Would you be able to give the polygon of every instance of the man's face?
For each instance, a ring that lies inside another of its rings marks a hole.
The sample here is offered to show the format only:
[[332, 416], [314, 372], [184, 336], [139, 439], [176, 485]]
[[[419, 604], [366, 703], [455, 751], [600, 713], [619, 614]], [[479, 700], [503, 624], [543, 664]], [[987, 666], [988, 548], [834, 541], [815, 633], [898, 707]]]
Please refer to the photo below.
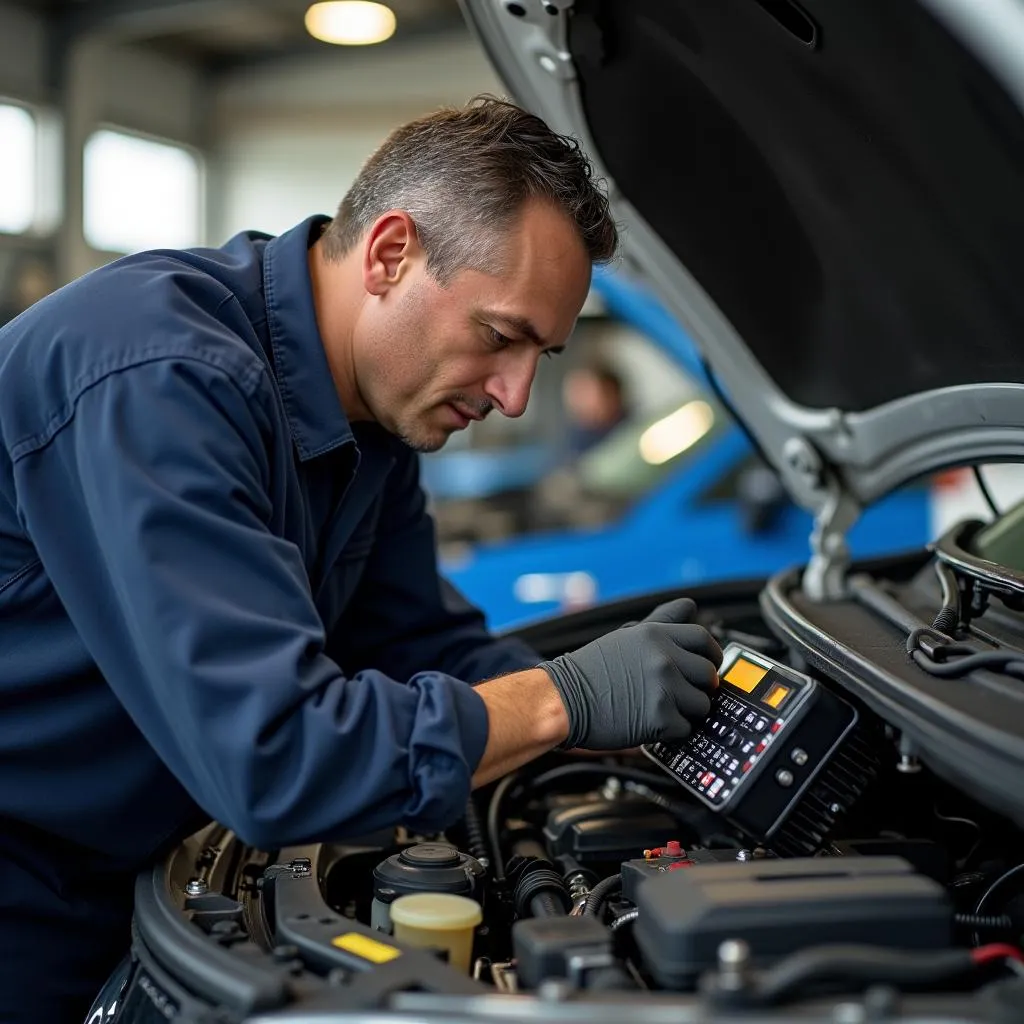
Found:
[[494, 275], [471, 269], [460, 270], [443, 286], [433, 278], [415, 241], [407, 249], [395, 277], [363, 306], [353, 338], [353, 367], [360, 397], [374, 419], [417, 451], [427, 452], [442, 448], [452, 433], [494, 410], [514, 418], [523, 414], [540, 359], [561, 349], [570, 335], [589, 288], [591, 263], [570, 219], [549, 204], [527, 203], [516, 227], [508, 232], [502, 270]]

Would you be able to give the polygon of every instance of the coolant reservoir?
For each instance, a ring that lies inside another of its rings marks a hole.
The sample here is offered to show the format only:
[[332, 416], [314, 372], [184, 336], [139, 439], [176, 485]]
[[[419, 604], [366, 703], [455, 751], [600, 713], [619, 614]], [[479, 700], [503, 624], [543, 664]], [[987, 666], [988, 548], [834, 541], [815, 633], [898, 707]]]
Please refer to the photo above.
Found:
[[478, 903], [466, 897], [441, 893], [420, 893], [400, 897], [391, 904], [390, 916], [395, 938], [415, 946], [442, 950], [447, 956], [448, 962], [455, 968], [469, 972], [472, 953], [474, 930], [482, 921], [482, 910]]

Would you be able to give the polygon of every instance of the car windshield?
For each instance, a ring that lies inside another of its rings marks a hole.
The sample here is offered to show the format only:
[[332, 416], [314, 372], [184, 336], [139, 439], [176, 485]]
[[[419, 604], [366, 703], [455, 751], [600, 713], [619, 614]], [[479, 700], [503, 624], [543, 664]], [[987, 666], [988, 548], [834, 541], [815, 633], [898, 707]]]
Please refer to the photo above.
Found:
[[692, 459], [696, 458], [724, 428], [726, 422], [721, 410], [702, 397], [694, 397], [673, 408], [622, 424], [595, 446], [580, 457], [572, 470], [582, 490], [589, 496], [634, 500], [650, 491]]
[[528, 529], [547, 530], [568, 527], [596, 527], [619, 519], [637, 503], [671, 477], [686, 471], [727, 427], [728, 421], [722, 409], [698, 393], [691, 394], [667, 409], [629, 419], [572, 462], [546, 475], [535, 488]]

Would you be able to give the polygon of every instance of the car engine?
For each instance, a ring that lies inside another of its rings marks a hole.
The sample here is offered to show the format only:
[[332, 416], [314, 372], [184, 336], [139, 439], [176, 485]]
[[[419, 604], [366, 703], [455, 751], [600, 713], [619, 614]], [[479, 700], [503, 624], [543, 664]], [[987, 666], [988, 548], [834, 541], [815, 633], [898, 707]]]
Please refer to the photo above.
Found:
[[[552, 754], [474, 794], [460, 823], [441, 835], [415, 835], [400, 829], [339, 843], [272, 851], [251, 849], [215, 825], [180, 847], [137, 893], [137, 944], [123, 1005], [177, 990], [163, 963], [188, 959], [188, 989], [168, 997], [175, 1007], [200, 997], [232, 1019], [247, 1020], [256, 1010], [308, 1005], [412, 1015], [418, 1020], [500, 1019], [504, 998], [530, 999], [541, 1019], [580, 1019], [567, 1011], [582, 1001], [591, 1020], [622, 1020], [626, 1014], [672, 1008], [672, 1020], [726, 1020], [739, 1011], [756, 1020], [1024, 1020], [1024, 837], [1017, 819], [911, 737], [899, 712], [879, 713], [878, 686], [856, 690], [865, 669], [835, 656], [842, 638], [829, 635], [832, 663], [815, 657], [809, 631], [802, 639], [784, 616], [797, 607], [798, 580], [723, 585], [697, 592], [704, 621], [726, 651], [712, 713], [684, 745], [604, 755]], [[939, 663], [935, 635], [913, 637], [913, 621], [886, 622], [886, 608], [931, 623], [956, 597], [961, 643], [1019, 628], [1021, 616], [1009, 591], [979, 603], [922, 553], [855, 576], [845, 623], [856, 603], [878, 629], [893, 629], [901, 670], [918, 671], [917, 643]], [[653, 608], [661, 595], [606, 606], [540, 625], [523, 635], [546, 656], [568, 648]], [[884, 642], [867, 631], [866, 620], [855, 627], [858, 647], [881, 661]], [[955, 633], [949, 612], [933, 632]], [[1024, 683], [1010, 674], [1011, 698]]]

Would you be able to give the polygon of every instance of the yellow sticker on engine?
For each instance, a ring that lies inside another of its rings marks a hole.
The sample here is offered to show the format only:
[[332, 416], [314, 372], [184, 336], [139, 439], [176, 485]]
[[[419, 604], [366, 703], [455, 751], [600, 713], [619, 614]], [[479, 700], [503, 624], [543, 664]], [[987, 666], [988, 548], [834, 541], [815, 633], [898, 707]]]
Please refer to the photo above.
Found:
[[371, 962], [379, 964], [387, 962], [401, 956], [401, 951], [394, 947], [359, 933], [347, 933], [334, 937], [331, 941], [334, 946]]

